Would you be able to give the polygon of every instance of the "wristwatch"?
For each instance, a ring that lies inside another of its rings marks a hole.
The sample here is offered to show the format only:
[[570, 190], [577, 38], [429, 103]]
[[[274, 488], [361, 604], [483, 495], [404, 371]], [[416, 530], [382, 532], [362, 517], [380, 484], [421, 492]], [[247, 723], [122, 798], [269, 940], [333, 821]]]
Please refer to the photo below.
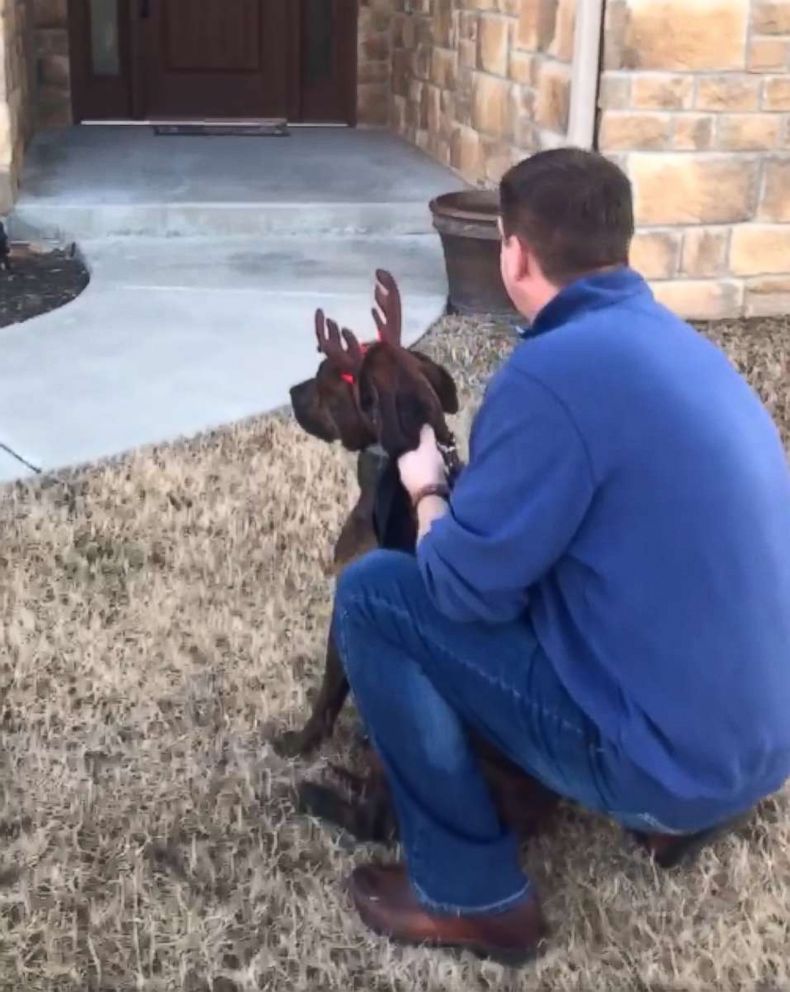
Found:
[[448, 502], [450, 495], [450, 491], [449, 486], [445, 483], [438, 483], [429, 485], [421, 488], [412, 498], [412, 505], [415, 512], [423, 500], [431, 496], [437, 496]]

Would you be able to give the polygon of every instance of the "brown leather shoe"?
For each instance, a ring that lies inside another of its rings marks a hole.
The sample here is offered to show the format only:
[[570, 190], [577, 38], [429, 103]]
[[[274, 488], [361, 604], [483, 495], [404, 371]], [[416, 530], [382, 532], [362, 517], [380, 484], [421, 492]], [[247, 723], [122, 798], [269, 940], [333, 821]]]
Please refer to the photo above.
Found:
[[420, 904], [411, 885], [404, 864], [388, 865], [367, 865], [356, 869], [349, 878], [348, 887], [359, 915], [370, 929], [399, 943], [468, 950], [478, 956], [511, 966], [522, 965], [535, 957], [548, 930], [535, 896], [499, 914], [461, 917], [434, 912]]

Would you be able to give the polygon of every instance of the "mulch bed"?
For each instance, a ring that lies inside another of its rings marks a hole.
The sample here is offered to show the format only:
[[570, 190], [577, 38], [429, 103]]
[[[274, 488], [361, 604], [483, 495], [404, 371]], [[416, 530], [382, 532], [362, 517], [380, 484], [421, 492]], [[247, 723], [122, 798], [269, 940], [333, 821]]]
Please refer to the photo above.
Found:
[[84, 290], [89, 281], [89, 274], [84, 264], [72, 247], [38, 251], [25, 246], [12, 246], [10, 259], [11, 271], [0, 270], [0, 329], [52, 311], [72, 301]]

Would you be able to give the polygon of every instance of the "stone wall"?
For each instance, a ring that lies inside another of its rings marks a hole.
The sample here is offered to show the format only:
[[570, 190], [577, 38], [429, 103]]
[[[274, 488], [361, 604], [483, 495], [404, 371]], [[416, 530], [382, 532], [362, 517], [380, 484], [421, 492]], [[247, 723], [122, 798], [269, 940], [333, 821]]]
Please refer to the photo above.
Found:
[[655, 281], [656, 294], [671, 306], [689, 316], [710, 317], [785, 312], [790, 308], [790, 1], [781, 0], [608, 0], [600, 107], [599, 148], [623, 164], [634, 184], [638, 231], [632, 262]]
[[360, 0], [359, 8], [358, 59], [358, 120], [361, 125], [383, 126], [388, 123], [389, 115], [392, 48], [392, 26], [393, 0]]
[[395, 130], [472, 181], [490, 183], [498, 180], [509, 165], [535, 150], [564, 142], [567, 130], [574, 29], [575, 0], [392, 0], [394, 9], [392, 31], [393, 56], [390, 122]]
[[35, 14], [35, 69], [38, 87], [37, 100], [38, 127], [66, 126], [72, 122], [67, 0], [34, 0]]
[[32, 33], [31, 7], [27, 0], [0, 0], [0, 215], [7, 212], [15, 195], [24, 147], [32, 129], [32, 111], [34, 96], [34, 82], [31, 69]]

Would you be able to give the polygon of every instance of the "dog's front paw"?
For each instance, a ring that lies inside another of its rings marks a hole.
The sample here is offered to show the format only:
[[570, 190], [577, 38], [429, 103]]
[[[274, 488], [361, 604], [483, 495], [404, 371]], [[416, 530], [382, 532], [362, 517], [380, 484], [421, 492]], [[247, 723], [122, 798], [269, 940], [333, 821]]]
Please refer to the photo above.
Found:
[[272, 747], [277, 755], [284, 758], [293, 758], [305, 756], [315, 746], [306, 736], [303, 731], [288, 731], [276, 735], [271, 740]]

